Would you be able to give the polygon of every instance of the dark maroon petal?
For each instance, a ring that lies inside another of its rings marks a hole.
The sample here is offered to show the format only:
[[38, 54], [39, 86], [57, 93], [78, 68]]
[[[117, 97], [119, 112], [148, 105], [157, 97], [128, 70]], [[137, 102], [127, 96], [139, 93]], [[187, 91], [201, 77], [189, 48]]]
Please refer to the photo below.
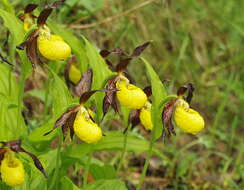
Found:
[[49, 134], [54, 130], [59, 127], [65, 125], [66, 123], [72, 115], [74, 113], [78, 112], [78, 111], [80, 107], [80, 105], [70, 108], [58, 118], [58, 120], [56, 121], [54, 126], [53, 129], [43, 135], [45, 136]]
[[148, 96], [146, 97], [150, 97], [152, 94], [152, 90], [151, 86], [148, 86], [143, 89], [144, 93]]
[[36, 168], [40, 170], [47, 179], [47, 174], [42, 164], [38, 158], [36, 157], [38, 156], [36, 156], [32, 153], [25, 150], [26, 149], [21, 148], [19, 152], [23, 152], [29, 155], [32, 159], [33, 160], [36, 167]]
[[26, 53], [28, 57], [32, 64], [33, 68], [35, 68], [37, 63], [39, 62], [39, 60], [37, 50], [37, 35], [36, 37], [32, 39], [32, 40], [27, 43], [26, 48]]
[[193, 84], [191, 83], [189, 83], [187, 84], [188, 88], [188, 93], [186, 99], [186, 101], [190, 104], [193, 97], [193, 93], [195, 89], [194, 88]]
[[93, 91], [88, 91], [83, 93], [80, 98], [80, 104], [84, 104], [93, 94], [99, 91], [103, 91], [101, 90], [91, 90]]
[[93, 73], [92, 69], [88, 69], [84, 74], [83, 72], [83, 75], [78, 83], [76, 84], [75, 89], [75, 94], [80, 97], [80, 96], [86, 92], [90, 91], [91, 89], [93, 77]]
[[24, 13], [30, 13], [38, 7], [38, 5], [36, 4], [28, 4], [25, 8]]
[[174, 131], [174, 126], [172, 124], [172, 119], [174, 111], [175, 103], [177, 99], [173, 99], [166, 103], [166, 105], [164, 107], [162, 114], [162, 120], [164, 128], [166, 128], [168, 131], [169, 135], [176, 133]]
[[70, 132], [70, 136], [72, 140], [74, 133], [73, 125], [77, 114], [77, 112], [72, 112], [67, 120], [64, 124], [63, 126], [62, 124], [62, 131], [65, 139], [66, 135], [67, 137], [68, 132]]
[[116, 65], [116, 70], [115, 68], [116, 72], [119, 72], [124, 71], [132, 59], [133, 58], [127, 58], [125, 59], [120, 60], [119, 64]]
[[110, 50], [102, 50], [101, 49], [100, 54], [102, 57], [106, 57], [110, 55], [111, 54], [115, 54], [121, 56], [128, 56], [122, 49], [118, 48], [117, 48], [113, 50], [108, 51]]
[[51, 8], [46, 8], [48, 9], [44, 9], [40, 14], [37, 20], [38, 27], [39, 26], [41, 26], [45, 24], [47, 19], [51, 13], [53, 9]]
[[136, 57], [140, 56], [142, 52], [146, 49], [151, 42], [147, 42], [135, 48], [131, 56], [129, 57]]
[[178, 89], [177, 94], [179, 96], [184, 96], [187, 92], [186, 101], [190, 104], [191, 101], [193, 96], [194, 88], [193, 84], [191, 83], [189, 83], [183, 86]]
[[[117, 76], [115, 77], [111, 78], [113, 79], [108, 80], [106, 89], [107, 89], [106, 95], [105, 96], [103, 100], [103, 118], [106, 115], [109, 109], [109, 108], [112, 104], [116, 104], [115, 100], [114, 102], [115, 96], [115, 92], [117, 92], [112, 90], [115, 89], [116, 89]], [[113, 105], [115, 110], [118, 111], [117, 105]]]
[[139, 119], [140, 111], [141, 110], [132, 110], [130, 113], [129, 118], [129, 122], [132, 124], [132, 128], [133, 127], [139, 124], [140, 122], [140, 117]]

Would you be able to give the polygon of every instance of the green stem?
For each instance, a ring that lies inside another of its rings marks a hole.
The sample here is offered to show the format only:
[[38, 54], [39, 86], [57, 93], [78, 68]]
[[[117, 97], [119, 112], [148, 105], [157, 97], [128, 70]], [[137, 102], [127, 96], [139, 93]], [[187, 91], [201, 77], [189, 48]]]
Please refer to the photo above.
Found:
[[149, 147], [148, 152], [148, 153], [143, 169], [142, 173], [140, 177], [139, 184], [137, 186], [136, 190], [141, 190], [146, 174], [149, 164], [150, 159], [152, 155], [154, 142], [155, 142], [153, 138], [153, 136], [152, 134]]
[[85, 188], [88, 182], [88, 178], [90, 167], [92, 157], [93, 151], [93, 144], [92, 147], [92, 151], [89, 153], [87, 162], [85, 166], [85, 168], [83, 180], [83, 188]]
[[120, 161], [117, 168], [117, 174], [120, 170], [124, 159], [127, 149], [127, 144], [128, 134], [132, 127], [132, 126], [130, 123], [128, 126], [128, 129], [127, 129], [124, 137], [123, 148]]
[[56, 189], [54, 190], [58, 189], [59, 179], [60, 181], [59, 176], [60, 160], [61, 160], [60, 157], [61, 153], [60, 155], [61, 151], [62, 143], [62, 135], [60, 130], [59, 132], [59, 141], [57, 151], [56, 161], [56, 165], [54, 175], [52, 182], [50, 186], [50, 189]]
[[22, 108], [22, 104], [24, 93], [25, 77], [23, 74], [21, 76], [19, 88], [19, 92], [18, 103], [18, 111], [17, 122], [17, 126], [20, 126], [20, 120], [22, 115], [21, 112]]

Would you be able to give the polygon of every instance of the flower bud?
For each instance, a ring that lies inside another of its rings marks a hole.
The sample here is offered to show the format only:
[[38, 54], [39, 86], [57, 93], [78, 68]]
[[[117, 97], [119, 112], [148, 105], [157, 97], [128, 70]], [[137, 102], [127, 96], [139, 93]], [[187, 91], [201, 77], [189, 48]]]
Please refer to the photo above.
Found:
[[144, 129], [151, 130], [152, 130], [153, 126], [151, 116], [151, 103], [147, 102], [145, 106], [141, 109], [139, 117], [140, 119], [141, 124], [146, 128]]
[[5, 156], [1, 163], [1, 167], [0, 168], [2, 181], [6, 183], [8, 185], [12, 187], [18, 186], [24, 184], [25, 174], [24, 168], [22, 162], [18, 159], [14, 157], [8, 156], [9, 152], [5, 153]]
[[132, 84], [130, 84], [126, 81], [122, 80], [119, 80], [116, 84], [116, 88], [118, 88], [118, 90], [116, 94], [117, 96], [118, 101], [119, 99], [120, 104], [128, 108], [134, 109], [138, 109], [142, 108], [145, 104], [147, 100], [147, 97], [145, 93], [141, 89], [136, 86]]
[[78, 112], [73, 125], [75, 134], [83, 141], [87, 143], [95, 143], [99, 141], [102, 137], [102, 131], [100, 127], [95, 123], [92, 120], [87, 110], [83, 107], [82, 106]]
[[202, 116], [196, 111], [190, 108], [188, 103], [182, 99], [179, 99], [176, 105], [174, 112], [174, 121], [177, 126], [182, 130], [185, 132], [190, 133], [194, 135], [201, 131], [204, 127], [204, 120]]
[[56, 35], [52, 35], [48, 36], [49, 35], [44, 35], [40, 34], [37, 40], [37, 43], [38, 49], [42, 56], [50, 60], [64, 60], [71, 56], [71, 49], [69, 45], [65, 42], [63, 40], [60, 36]]

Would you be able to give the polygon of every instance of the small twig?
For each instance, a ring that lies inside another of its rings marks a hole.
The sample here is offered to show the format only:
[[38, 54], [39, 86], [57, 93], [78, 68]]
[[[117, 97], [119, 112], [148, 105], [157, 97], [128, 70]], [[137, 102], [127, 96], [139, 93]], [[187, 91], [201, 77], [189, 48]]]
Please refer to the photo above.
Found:
[[136, 5], [130, 9], [127, 10], [116, 15], [106, 18], [103, 20], [99, 21], [95, 23], [81, 25], [77, 25], [71, 26], [70, 27], [74, 29], [85, 29], [95, 27], [95, 26], [107, 23], [124, 16], [129, 14], [137, 10], [138, 9], [139, 9], [152, 3], [157, 0], [148, 0]]
[[14, 65], [10, 62], [5, 58], [4, 58], [2, 54], [0, 52], [0, 58], [2, 61], [3, 62], [7, 63], [7, 64], [12, 66]]

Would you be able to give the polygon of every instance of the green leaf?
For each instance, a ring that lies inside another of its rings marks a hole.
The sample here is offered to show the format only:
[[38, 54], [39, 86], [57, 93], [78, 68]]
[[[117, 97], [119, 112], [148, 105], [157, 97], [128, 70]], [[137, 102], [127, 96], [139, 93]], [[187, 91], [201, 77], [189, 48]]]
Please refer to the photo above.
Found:
[[62, 79], [54, 72], [50, 69], [49, 70], [52, 75], [52, 79], [50, 83], [50, 94], [52, 101], [52, 105], [53, 117], [56, 119], [63, 113], [72, 102], [72, 98], [68, 89], [66, 85]]
[[[79, 159], [85, 155], [90, 153], [94, 151], [94, 152], [108, 150], [123, 150], [124, 144], [124, 135], [122, 132], [114, 131], [109, 131], [111, 132], [107, 132], [105, 136], [97, 143], [93, 145], [84, 143], [77, 145], [70, 146], [67, 148], [67, 152], [65, 153], [68, 157], [75, 158]], [[127, 144], [127, 151], [130, 152], [138, 153], [147, 152], [149, 147], [149, 142], [133, 133], [129, 133], [127, 139], [128, 137]], [[159, 151], [155, 148], [153, 150], [153, 154], [154, 154], [162, 158], [167, 161], [169, 161], [169, 159]]]
[[61, 187], [60, 185], [61, 189], [59, 190], [81, 190], [66, 176], [64, 176], [61, 180]]
[[102, 166], [101, 166], [97, 164], [91, 164], [90, 168], [90, 172], [95, 180], [106, 179], [112, 179], [116, 178], [116, 172], [113, 166], [111, 165], [106, 165], [106, 164]]
[[[22, 115], [18, 111], [18, 107], [15, 105], [18, 105], [19, 89], [18, 84], [15, 77], [12, 72], [11, 68], [9, 66], [2, 64], [0, 64], [0, 141], [4, 141], [16, 139], [22, 136], [27, 135], [27, 129], [24, 122]], [[17, 123], [17, 119], [15, 119], [19, 117], [20, 119], [19, 124]]]
[[87, 185], [83, 190], [127, 190], [125, 183], [120, 180], [115, 179], [113, 180], [98, 180], [92, 183]]
[[167, 94], [165, 88], [160, 79], [152, 67], [145, 59], [141, 58], [145, 65], [147, 72], [148, 75], [150, 79], [152, 88], [152, 95], [153, 99], [151, 115], [152, 116], [153, 128], [153, 139], [155, 140], [159, 138], [162, 134], [163, 126], [161, 118], [162, 109], [160, 106], [163, 99], [166, 98]]

